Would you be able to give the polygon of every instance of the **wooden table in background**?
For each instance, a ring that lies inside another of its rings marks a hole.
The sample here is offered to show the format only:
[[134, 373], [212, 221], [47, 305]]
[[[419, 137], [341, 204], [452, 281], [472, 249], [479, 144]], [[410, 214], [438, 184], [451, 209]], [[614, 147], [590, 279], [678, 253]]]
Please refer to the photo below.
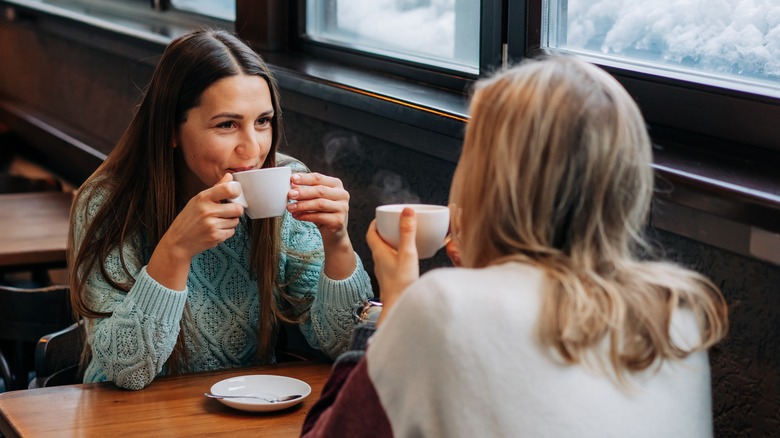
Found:
[[72, 201], [72, 194], [61, 192], [33, 192], [35, 193], [0, 194], [0, 270], [64, 267], [67, 262], [65, 257], [69, 224], [69, 213]]
[[[216, 371], [159, 378], [143, 390], [137, 391], [122, 390], [110, 382], [64, 386], [0, 393], [0, 431], [7, 437], [43, 437], [58, 436], [101, 437], [138, 436], [150, 437], [165, 436], [231, 436], [294, 437], [299, 436], [305, 416], [319, 397], [332, 365], [301, 361], [283, 363], [271, 366]], [[303, 402], [293, 407], [276, 412], [254, 413], [235, 410], [203, 395], [215, 383], [223, 379], [250, 374], [267, 374], [287, 376], [304, 381], [311, 386], [312, 392]]]

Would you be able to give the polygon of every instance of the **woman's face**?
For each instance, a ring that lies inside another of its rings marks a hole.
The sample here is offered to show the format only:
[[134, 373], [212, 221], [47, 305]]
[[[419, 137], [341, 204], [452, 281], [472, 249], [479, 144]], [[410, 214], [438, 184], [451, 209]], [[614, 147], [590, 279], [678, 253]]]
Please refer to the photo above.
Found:
[[221, 79], [206, 89], [201, 96], [200, 105], [189, 110], [185, 121], [178, 128], [174, 147], [179, 148], [185, 165], [180, 174], [185, 191], [191, 196], [219, 182], [226, 173], [231, 173], [260, 167], [268, 154], [272, 144], [272, 120], [274, 113], [270, 92], [267, 82], [262, 77], [247, 75], [238, 75]]

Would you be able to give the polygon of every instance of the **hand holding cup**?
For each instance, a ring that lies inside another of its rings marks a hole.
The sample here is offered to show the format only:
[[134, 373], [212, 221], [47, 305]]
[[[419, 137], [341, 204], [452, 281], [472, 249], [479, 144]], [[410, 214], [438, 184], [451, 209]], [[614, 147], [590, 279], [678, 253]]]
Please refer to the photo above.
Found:
[[233, 177], [234, 181], [227, 184], [236, 184], [240, 187], [241, 193], [230, 200], [245, 207], [247, 215], [253, 219], [281, 216], [286, 210], [288, 199], [287, 195], [291, 187], [290, 183], [291, 171], [290, 167], [274, 167], [257, 169], [234, 173]]

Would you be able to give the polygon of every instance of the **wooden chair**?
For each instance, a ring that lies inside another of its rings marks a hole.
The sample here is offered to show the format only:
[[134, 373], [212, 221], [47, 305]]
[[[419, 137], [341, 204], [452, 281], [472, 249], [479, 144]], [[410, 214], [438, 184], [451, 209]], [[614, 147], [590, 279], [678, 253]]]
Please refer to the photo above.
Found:
[[69, 286], [56, 285], [39, 288], [23, 288], [0, 286], [0, 347], [0, 363], [5, 362], [8, 366], [0, 366], [6, 389], [11, 390], [28, 388], [28, 373], [33, 369], [33, 360], [36, 343], [44, 336], [63, 329], [74, 322], [69, 301]]
[[42, 337], [37, 344], [35, 354], [35, 369], [36, 377], [29, 384], [29, 389], [80, 383], [82, 378], [79, 366], [84, 340], [83, 319], [57, 332]]

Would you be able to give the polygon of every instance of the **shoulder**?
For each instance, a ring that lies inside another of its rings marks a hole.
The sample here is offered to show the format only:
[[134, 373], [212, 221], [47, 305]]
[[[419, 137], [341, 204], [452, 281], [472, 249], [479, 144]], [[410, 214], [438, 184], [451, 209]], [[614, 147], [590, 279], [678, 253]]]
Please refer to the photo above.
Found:
[[518, 263], [509, 263], [501, 265], [477, 269], [457, 268], [443, 268], [430, 271], [409, 287], [390, 310], [376, 336], [382, 339], [386, 336], [398, 337], [397, 341], [403, 343], [403, 339], [414, 339], [417, 344], [437, 349], [458, 348], [458, 344], [465, 339], [480, 338], [495, 330], [495, 324], [503, 324], [504, 330], [511, 330], [519, 335], [531, 332], [538, 318], [540, 298], [545, 288], [545, 276], [539, 269]]
[[429, 271], [407, 289], [398, 301], [385, 321], [381, 332], [389, 327], [412, 334], [420, 330], [450, 333], [472, 330], [472, 325], [481, 326], [484, 321], [490, 321], [500, 317], [515, 320], [522, 326], [530, 326], [537, 317], [540, 294], [544, 287], [544, 274], [538, 268], [518, 263], [507, 263], [500, 265], [477, 269], [457, 268], [442, 268]]
[[489, 294], [495, 297], [512, 296], [535, 294], [543, 287], [544, 275], [542, 271], [532, 266], [519, 263], [511, 262], [477, 269], [465, 268], [443, 268], [431, 270], [420, 277], [418, 281], [409, 287], [403, 298], [407, 298], [418, 305], [433, 304], [439, 300], [443, 300], [468, 306], [485, 302], [485, 296]]
[[77, 213], [77, 217], [84, 219], [92, 218], [104, 204], [109, 197], [112, 189], [106, 177], [98, 177], [90, 179], [81, 186], [78, 190], [75, 197], [75, 205], [74, 212]]

